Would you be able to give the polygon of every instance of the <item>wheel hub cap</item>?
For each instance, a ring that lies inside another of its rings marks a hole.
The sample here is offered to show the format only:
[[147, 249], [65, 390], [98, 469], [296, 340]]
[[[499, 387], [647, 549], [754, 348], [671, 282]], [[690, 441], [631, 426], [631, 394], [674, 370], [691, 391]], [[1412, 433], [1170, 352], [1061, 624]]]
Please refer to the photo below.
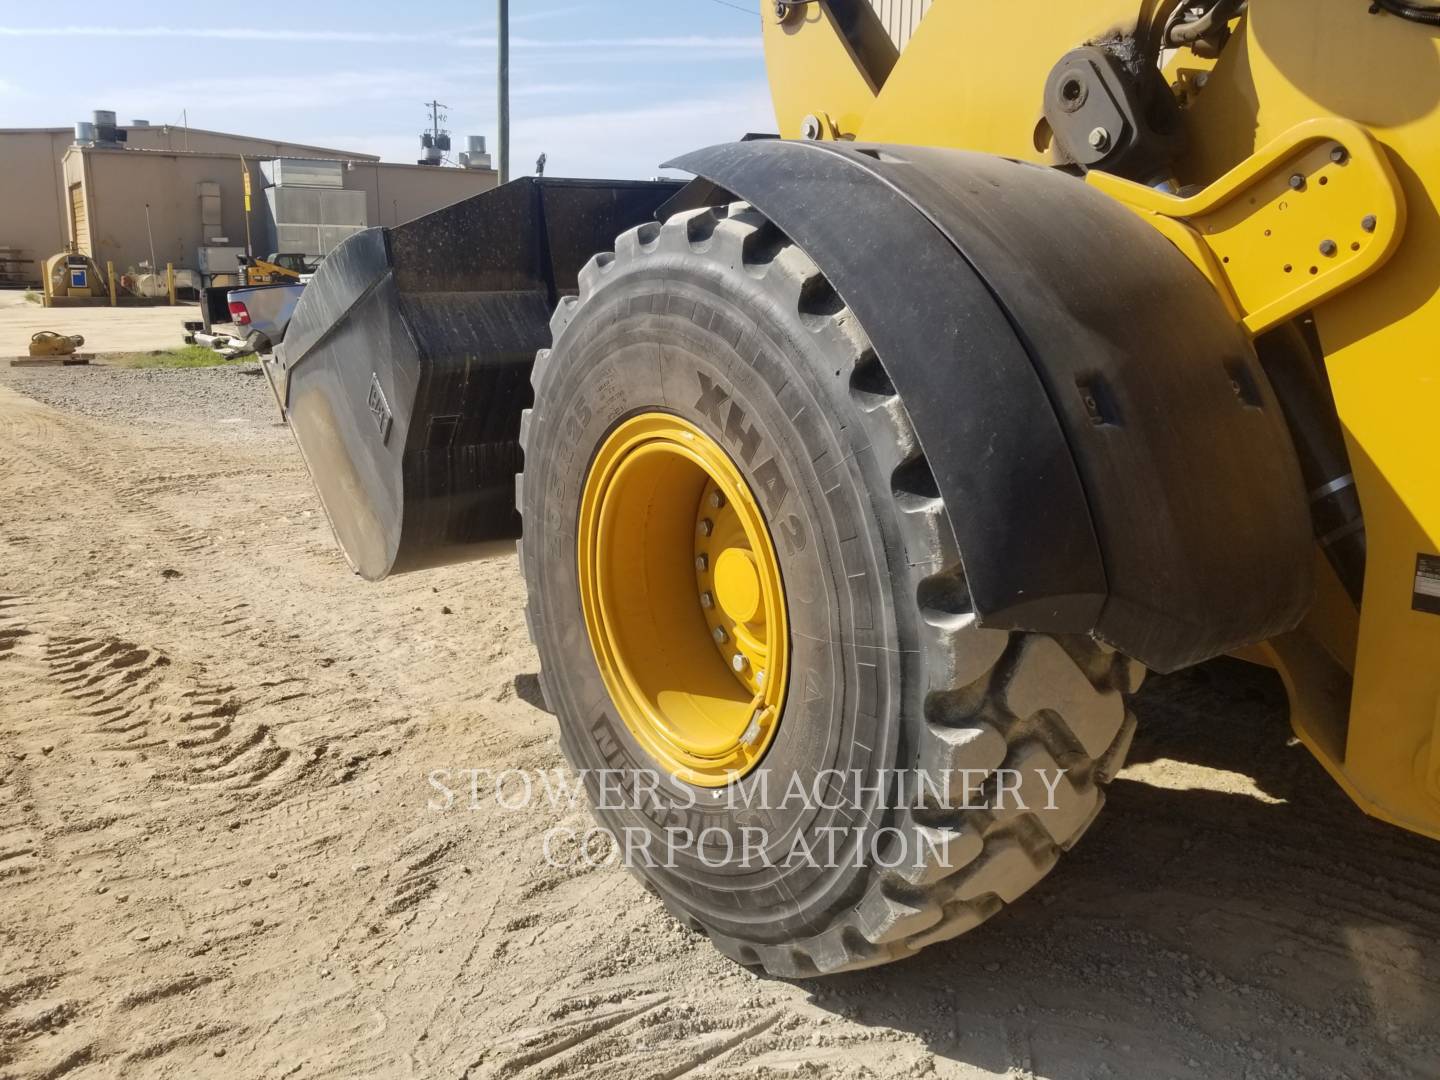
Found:
[[738, 469], [721, 447], [690, 423], [670, 414], [646, 413], [623, 422], [602, 445], [590, 469], [582, 497], [579, 524], [579, 583], [585, 624], [599, 669], [620, 718], [659, 768], [690, 784], [718, 788], [750, 773], [773, 741], [783, 708], [789, 667], [788, 623], [779, 565], [762, 513]]

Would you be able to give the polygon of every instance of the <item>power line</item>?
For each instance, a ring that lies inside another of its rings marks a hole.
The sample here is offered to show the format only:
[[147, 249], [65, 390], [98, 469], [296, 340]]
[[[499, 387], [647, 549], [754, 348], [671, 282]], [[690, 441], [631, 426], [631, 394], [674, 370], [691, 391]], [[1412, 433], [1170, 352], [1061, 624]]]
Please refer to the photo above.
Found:
[[743, 12], [750, 15], [754, 15], [759, 14], [757, 10], [742, 6], [738, 4], [732, 3], [727, 0], [711, 0], [709, 1], [731, 9]]

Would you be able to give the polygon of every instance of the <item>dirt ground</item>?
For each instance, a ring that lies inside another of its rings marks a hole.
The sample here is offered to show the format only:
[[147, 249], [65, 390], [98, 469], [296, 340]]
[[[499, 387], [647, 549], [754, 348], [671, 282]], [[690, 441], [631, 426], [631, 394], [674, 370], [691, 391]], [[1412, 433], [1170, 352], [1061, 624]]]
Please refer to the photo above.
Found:
[[87, 342], [81, 351], [94, 354], [123, 353], [175, 348], [183, 343], [183, 321], [200, 318], [198, 305], [123, 308], [93, 307], [48, 309], [25, 300], [23, 291], [0, 290], [0, 364], [8, 364], [9, 359], [26, 355], [32, 334], [46, 330], [67, 335], [80, 334]]
[[261, 379], [241, 369], [142, 373], [83, 369], [25, 372], [1, 369], [0, 382], [0, 1077], [441, 1078], [917, 1077], [1370, 1078], [1440, 1077], [1440, 846], [1364, 819], [1287, 734], [1282, 693], [1270, 674], [1232, 661], [1148, 683], [1136, 706], [1142, 725], [1132, 765], [1114, 784], [1105, 816], [1038, 889], [978, 932], [899, 966], [817, 982], [768, 981], [734, 966], [674, 922], [623, 869], [561, 870], [546, 865], [538, 841], [555, 824], [588, 822], [580, 810], [432, 809], [432, 769], [560, 767], [555, 721], [540, 708], [516, 562], [509, 557], [369, 586], [348, 574]]

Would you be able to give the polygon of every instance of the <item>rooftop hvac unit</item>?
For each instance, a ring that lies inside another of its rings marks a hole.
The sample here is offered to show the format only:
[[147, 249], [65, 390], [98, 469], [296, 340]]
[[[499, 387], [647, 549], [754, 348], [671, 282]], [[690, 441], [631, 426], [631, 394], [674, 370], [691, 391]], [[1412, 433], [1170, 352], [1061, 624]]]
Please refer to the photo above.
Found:
[[115, 112], [108, 110], [95, 110], [93, 114], [94, 142], [96, 146], [115, 146], [127, 141], [126, 132], [118, 127]]
[[344, 188], [344, 161], [298, 158], [278, 158], [261, 163], [262, 174], [269, 186], [338, 189]]
[[479, 170], [492, 170], [492, 160], [486, 149], [486, 136], [472, 136], [467, 139], [468, 150], [459, 155], [460, 164], [464, 169]]
[[491, 170], [493, 161], [487, 151], [485, 136], [472, 135], [468, 137], [467, 142], [468, 149], [459, 156], [461, 166], [466, 169], [479, 170]]
[[267, 187], [265, 194], [269, 228], [273, 228], [274, 251], [303, 254], [314, 257], [326, 255], [348, 237], [368, 227], [367, 201], [365, 192], [288, 186]]

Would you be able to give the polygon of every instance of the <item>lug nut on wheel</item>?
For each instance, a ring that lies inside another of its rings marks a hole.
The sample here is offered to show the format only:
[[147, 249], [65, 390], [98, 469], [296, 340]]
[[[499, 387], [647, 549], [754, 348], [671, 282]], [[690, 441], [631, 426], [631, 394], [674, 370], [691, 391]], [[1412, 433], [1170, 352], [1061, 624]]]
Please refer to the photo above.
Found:
[[742, 654], [737, 654], [733, 657], [731, 665], [733, 670], [737, 673], [743, 672], [748, 665], [748, 659]]

